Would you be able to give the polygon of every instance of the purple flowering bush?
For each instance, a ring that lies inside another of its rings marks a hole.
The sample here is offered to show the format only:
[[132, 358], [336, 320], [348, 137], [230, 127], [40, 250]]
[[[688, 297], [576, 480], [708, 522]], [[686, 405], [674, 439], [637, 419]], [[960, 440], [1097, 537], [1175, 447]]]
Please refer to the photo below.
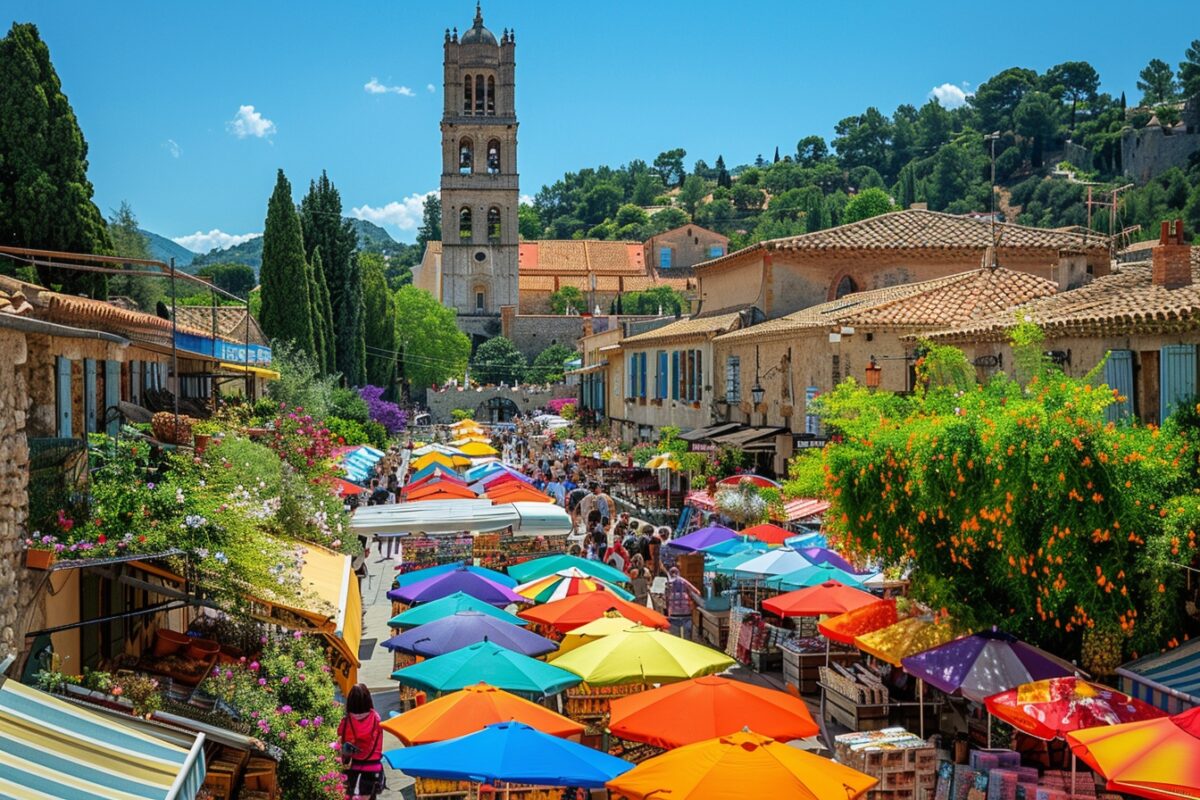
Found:
[[241, 658], [237, 664], [218, 665], [202, 685], [205, 690], [224, 701], [236, 716], [233, 723], [247, 734], [279, 747], [284, 752], [279, 767], [279, 785], [286, 787], [288, 800], [342, 800], [344, 793], [338, 746], [337, 726], [343, 715], [343, 707], [333, 699], [336, 688], [318, 637], [297, 632], [266, 642], [258, 659]]
[[367, 385], [358, 389], [360, 397], [367, 403], [370, 419], [384, 426], [388, 433], [392, 435], [398, 434], [406, 428], [407, 414], [395, 403], [381, 399], [385, 389], [377, 386]]

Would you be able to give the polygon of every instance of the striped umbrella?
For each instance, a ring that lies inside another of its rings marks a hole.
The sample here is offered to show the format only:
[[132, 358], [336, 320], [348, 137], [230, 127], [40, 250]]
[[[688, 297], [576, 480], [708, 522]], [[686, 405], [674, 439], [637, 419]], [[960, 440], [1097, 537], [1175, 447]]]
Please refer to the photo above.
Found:
[[633, 595], [611, 583], [590, 575], [575, 567], [571, 567], [517, 586], [513, 591], [522, 596], [539, 603], [545, 603], [588, 592], [605, 591], [615, 595], [625, 600], [633, 600]]

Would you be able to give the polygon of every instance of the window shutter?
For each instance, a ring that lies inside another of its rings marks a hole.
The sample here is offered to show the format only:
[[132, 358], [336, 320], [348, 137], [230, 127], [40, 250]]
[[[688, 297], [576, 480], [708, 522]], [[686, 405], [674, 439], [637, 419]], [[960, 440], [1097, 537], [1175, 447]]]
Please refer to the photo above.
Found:
[[694, 401], [702, 401], [704, 383], [703, 382], [703, 350], [696, 350], [696, 389]]
[[71, 361], [59, 355], [56, 359], [56, 371], [57, 435], [62, 438], [72, 438], [72, 402], [71, 379]]
[[1108, 421], [1116, 422], [1130, 417], [1133, 412], [1133, 385], [1132, 352], [1128, 350], [1112, 350], [1109, 355], [1104, 368], [1104, 383], [1122, 399], [1105, 408]]
[[680, 352], [676, 350], [671, 353], [672, 359], [672, 378], [671, 382], [672, 390], [672, 399], [678, 401], [680, 398], [679, 386], [680, 370]]
[[[105, 360], [104, 402], [105, 408], [104, 417], [108, 417], [109, 409], [116, 407], [120, 401], [120, 363], [114, 360]], [[117, 436], [120, 425], [119, 418], [115, 413], [107, 425], [107, 433], [111, 436]]]
[[135, 360], [129, 362], [130, 374], [130, 398], [132, 403], [140, 405], [143, 394], [142, 389], [142, 370], [140, 361]]
[[1196, 345], [1170, 345], [1162, 347], [1160, 361], [1160, 420], [1164, 421], [1179, 403], [1192, 400], [1196, 395]]
[[98, 390], [97, 381], [97, 367], [95, 359], [84, 359], [84, 409], [86, 432], [91, 433], [97, 432], [97, 394]]

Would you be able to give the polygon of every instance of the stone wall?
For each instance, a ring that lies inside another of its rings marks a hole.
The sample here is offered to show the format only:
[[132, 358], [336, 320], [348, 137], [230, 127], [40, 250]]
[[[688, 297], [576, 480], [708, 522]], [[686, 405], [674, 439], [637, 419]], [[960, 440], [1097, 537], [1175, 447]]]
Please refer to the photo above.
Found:
[[576, 349], [578, 340], [583, 334], [583, 317], [575, 315], [517, 315], [511, 319], [511, 324], [504, 334], [510, 338], [530, 362], [542, 351], [554, 344], [560, 344], [572, 349]]
[[453, 421], [451, 412], [455, 409], [469, 409], [475, 411], [475, 419], [489, 422], [488, 403], [495, 399], [512, 401], [519, 413], [528, 414], [543, 406], [552, 399], [577, 396], [578, 387], [556, 384], [548, 387], [529, 387], [509, 388], [491, 387], [464, 389], [450, 387], [440, 391], [429, 391], [426, 395], [426, 402], [435, 423], [448, 423]]
[[1141, 184], [1174, 167], [1186, 168], [1192, 153], [1200, 151], [1200, 133], [1175, 132], [1168, 134], [1160, 127], [1156, 126], [1141, 129], [1125, 128], [1121, 134], [1122, 174]]
[[17, 332], [0, 330], [0, 349], [6, 356], [0, 360], [0, 660], [9, 655], [19, 655], [23, 648], [25, 632], [29, 623], [28, 612], [40, 573], [30, 572], [24, 565], [24, 540], [28, 507], [27, 487], [29, 467], [29, 453], [26, 438], [27, 409], [29, 401], [28, 384], [24, 370], [27, 360], [25, 337]]

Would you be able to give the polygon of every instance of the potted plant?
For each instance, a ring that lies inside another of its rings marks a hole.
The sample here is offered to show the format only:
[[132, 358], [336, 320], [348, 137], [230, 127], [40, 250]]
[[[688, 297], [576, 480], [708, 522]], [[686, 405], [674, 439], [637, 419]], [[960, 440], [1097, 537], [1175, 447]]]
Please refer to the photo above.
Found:
[[194, 449], [197, 455], [204, 453], [211, 441], [212, 437], [220, 432], [220, 425], [216, 422], [212, 420], [200, 420], [193, 424], [192, 429], [194, 440]]
[[26, 550], [26, 566], [31, 569], [45, 570], [49, 570], [55, 562], [55, 551], [52, 549], [47, 549], [36, 547], [28, 547]]

